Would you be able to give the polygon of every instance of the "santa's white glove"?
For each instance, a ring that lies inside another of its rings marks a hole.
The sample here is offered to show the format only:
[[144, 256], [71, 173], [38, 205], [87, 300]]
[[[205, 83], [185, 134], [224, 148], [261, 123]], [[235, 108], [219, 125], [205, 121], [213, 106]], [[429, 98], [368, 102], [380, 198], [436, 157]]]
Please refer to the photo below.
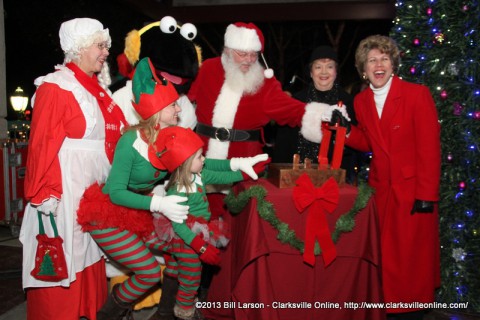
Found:
[[330, 105], [322, 112], [321, 119], [322, 121], [329, 122], [331, 121], [332, 114], [334, 110], [339, 110], [339, 111], [342, 115], [345, 118], [349, 121], [351, 121], [351, 119], [350, 119], [346, 109], [346, 107], [344, 104], [341, 108], [337, 105]]
[[160, 212], [166, 217], [170, 220], [174, 222], [181, 223], [187, 219], [187, 215], [189, 210], [189, 206], [178, 203], [187, 201], [187, 198], [176, 195], [165, 196], [161, 196], [153, 195], [150, 206], [150, 211], [155, 212]]
[[259, 155], [252, 157], [247, 157], [231, 158], [230, 161], [230, 166], [232, 171], [235, 171], [240, 170], [252, 178], [252, 179], [257, 180], [258, 176], [254, 169], [253, 166], [259, 162], [268, 160], [268, 154], [259, 154]]
[[56, 211], [58, 203], [59, 202], [58, 199], [52, 197], [45, 201], [40, 205], [36, 207], [37, 211], [39, 211], [47, 215], [48, 215], [51, 213], [53, 213], [56, 217]]

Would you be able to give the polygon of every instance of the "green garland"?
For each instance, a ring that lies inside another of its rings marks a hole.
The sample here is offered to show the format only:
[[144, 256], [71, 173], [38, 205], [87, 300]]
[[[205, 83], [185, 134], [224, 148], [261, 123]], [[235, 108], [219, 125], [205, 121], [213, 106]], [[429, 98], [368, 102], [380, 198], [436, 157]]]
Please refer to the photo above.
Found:
[[[255, 185], [235, 196], [231, 191], [224, 201], [232, 214], [237, 215], [244, 209], [252, 197], [257, 198], [257, 210], [261, 218], [266, 221], [275, 228], [278, 232], [277, 238], [281, 243], [288, 244], [299, 251], [303, 252], [304, 248], [304, 242], [298, 238], [294, 230], [290, 229], [289, 225], [283, 222], [277, 217], [276, 212], [271, 202], [265, 200], [267, 192], [263, 186]], [[373, 193], [373, 189], [365, 183], [361, 183], [358, 187], [358, 195], [352, 208], [346, 213], [339, 217], [336, 223], [336, 227], [332, 234], [332, 239], [335, 244], [343, 232], [351, 232], [355, 225], [355, 215], [365, 208], [370, 198]], [[317, 241], [315, 248], [315, 255], [319, 255], [321, 251]]]

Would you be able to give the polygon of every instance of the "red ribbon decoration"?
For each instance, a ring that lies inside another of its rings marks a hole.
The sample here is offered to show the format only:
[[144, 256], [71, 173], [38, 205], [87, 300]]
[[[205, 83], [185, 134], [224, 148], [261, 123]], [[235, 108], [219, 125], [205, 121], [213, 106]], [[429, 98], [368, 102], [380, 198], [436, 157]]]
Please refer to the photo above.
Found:
[[305, 243], [303, 258], [304, 262], [312, 266], [315, 266], [315, 257], [314, 250], [315, 242], [317, 239], [322, 250], [325, 266], [328, 266], [336, 257], [336, 249], [332, 239], [328, 224], [326, 213], [332, 213], [337, 207], [339, 200], [339, 188], [337, 183], [333, 178], [329, 178], [321, 187], [315, 188], [315, 187], [307, 174], [302, 174], [296, 181], [296, 186], [293, 190], [293, 200], [298, 211], [302, 212], [310, 206], [306, 222]]

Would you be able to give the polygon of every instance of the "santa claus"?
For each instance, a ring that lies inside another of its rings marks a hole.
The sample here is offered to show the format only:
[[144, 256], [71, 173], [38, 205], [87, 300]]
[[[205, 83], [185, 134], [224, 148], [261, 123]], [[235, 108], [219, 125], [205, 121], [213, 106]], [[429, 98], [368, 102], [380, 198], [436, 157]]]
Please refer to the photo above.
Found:
[[207, 158], [222, 159], [236, 157], [249, 157], [261, 153], [264, 144], [262, 128], [272, 120], [281, 125], [301, 126], [302, 135], [307, 139], [317, 143], [321, 141], [321, 121], [329, 121], [333, 110], [338, 109], [344, 116], [348, 118], [345, 108], [314, 102], [306, 104], [291, 97], [284, 92], [279, 81], [274, 78], [272, 70], [263, 68], [259, 61], [264, 49], [264, 36], [257, 26], [252, 23], [237, 22], [228, 26], [224, 38], [224, 50], [220, 57], [205, 60], [200, 69], [197, 77], [194, 81], [188, 95], [191, 101], [196, 103], [197, 126], [196, 131], [204, 140]]
[[[283, 91], [280, 82], [273, 77], [273, 71], [262, 66], [258, 60], [264, 49], [264, 37], [261, 31], [252, 23], [237, 22], [228, 26], [224, 38], [224, 50], [220, 57], [205, 60], [201, 66], [199, 72], [188, 93], [189, 99], [196, 104], [197, 125], [196, 130], [203, 140], [207, 158], [218, 159], [252, 157], [261, 153], [264, 144], [263, 127], [272, 120], [281, 125], [300, 126], [302, 135], [307, 139], [317, 143], [322, 140], [321, 121], [329, 121], [333, 111], [337, 109], [348, 119], [345, 108], [314, 102], [306, 104], [291, 97]], [[208, 196], [213, 220], [224, 214], [223, 200], [225, 188], [218, 186], [211, 188]], [[205, 301], [213, 271], [204, 268], [199, 299]]]

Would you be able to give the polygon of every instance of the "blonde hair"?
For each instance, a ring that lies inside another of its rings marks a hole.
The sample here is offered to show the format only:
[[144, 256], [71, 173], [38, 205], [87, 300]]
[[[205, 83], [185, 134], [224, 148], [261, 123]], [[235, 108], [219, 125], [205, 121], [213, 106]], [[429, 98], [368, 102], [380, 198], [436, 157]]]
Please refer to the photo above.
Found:
[[171, 187], [175, 187], [179, 190], [185, 188], [187, 195], [194, 190], [191, 189], [192, 181], [192, 174], [191, 170], [192, 164], [197, 152], [195, 152], [188, 158], [178, 167], [172, 172], [170, 179], [165, 188], [166, 192]]
[[140, 119], [138, 124], [131, 126], [126, 128], [125, 131], [136, 130], [138, 130], [142, 132], [147, 140], [147, 144], [152, 145], [155, 141], [158, 135], [159, 130], [162, 130], [156, 127], [160, 126], [159, 125], [159, 121], [161, 114], [161, 112], [157, 112], [150, 117], [145, 120], [144, 119]]
[[366, 38], [361, 41], [357, 48], [355, 55], [355, 66], [361, 78], [363, 76], [365, 65], [367, 61], [367, 57], [369, 52], [373, 49], [378, 49], [382, 53], [390, 55], [393, 66], [394, 73], [397, 71], [400, 63], [400, 51], [395, 41], [391, 38], [386, 36], [378, 35], [374, 35]]

